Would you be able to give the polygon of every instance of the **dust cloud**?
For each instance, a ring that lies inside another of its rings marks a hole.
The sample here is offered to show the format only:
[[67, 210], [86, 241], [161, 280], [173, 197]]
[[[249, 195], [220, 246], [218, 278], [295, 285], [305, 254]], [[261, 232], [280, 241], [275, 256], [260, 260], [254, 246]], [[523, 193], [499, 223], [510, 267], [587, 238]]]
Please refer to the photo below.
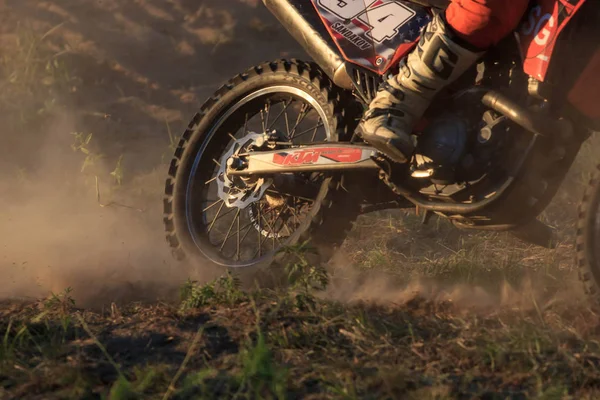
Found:
[[[288, 35], [273, 35], [284, 31], [257, 0], [220, 1], [146, 0], [133, 2], [82, 0], [1, 0], [0, 5], [0, 41], [16, 48], [1, 46], [4, 65], [0, 79], [10, 80], [11, 72], [27, 69], [33, 72], [23, 78], [23, 89], [1, 94], [0, 123], [4, 127], [0, 134], [0, 298], [37, 298], [72, 287], [72, 296], [82, 306], [109, 304], [114, 301], [151, 300], [174, 297], [180, 285], [188, 278], [203, 280], [211, 278], [216, 271], [205, 265], [192, 265], [175, 261], [164, 238], [162, 219], [162, 195], [168, 164], [179, 136], [202, 102], [227, 79], [262, 61], [287, 56], [298, 47]], [[80, 171], [87, 155], [71, 149], [75, 139], [72, 133], [93, 136], [89, 145], [93, 155], [103, 155], [84, 171]], [[31, 37], [43, 38], [43, 45], [52, 53], [26, 57], [21, 65], [16, 64], [19, 56], [26, 54]], [[111, 174], [122, 156], [123, 186], [116, 189]], [[45, 98], [34, 98], [41, 82], [58, 89], [43, 91]], [[101, 198], [98, 202], [95, 177], [99, 177]], [[36, 121], [40, 109], [51, 109]], [[33, 67], [35, 58], [44, 60]], [[117, 203], [106, 207], [101, 206], [110, 201]]]
[[[359, 267], [352, 258], [353, 237], [349, 246], [338, 251], [331, 262], [330, 284], [319, 297], [348, 304], [371, 304], [381, 306], [402, 307], [414, 301], [424, 301], [436, 304], [450, 303], [458, 313], [476, 313], [484, 315], [502, 310], [532, 311], [541, 312], [559, 303], [562, 307], [579, 304], [587, 304], [588, 300], [578, 279], [576, 266], [574, 262], [574, 239], [571, 232], [567, 231], [564, 238], [560, 235], [561, 244], [554, 251], [524, 244], [519, 249], [515, 244], [516, 239], [494, 239], [498, 251], [512, 252], [516, 255], [513, 267], [517, 273], [509, 279], [500, 276], [512, 274], [509, 270], [499, 271], [491, 267], [495, 254], [473, 254], [471, 264], [479, 270], [476, 280], [464, 275], [454, 277], [445, 272], [431, 273], [423, 263], [449, 263], [443, 254], [438, 254], [438, 260], [431, 260], [427, 249], [421, 249], [423, 254], [417, 254], [407, 257], [392, 257], [392, 270]], [[467, 241], [460, 244], [468, 250], [474, 244]], [[424, 246], [435, 247], [436, 241], [427, 240]], [[475, 237], [474, 242], [485, 243], [486, 237]], [[418, 237], [419, 232], [411, 231], [397, 234], [409, 234]]]
[[[0, 201], [1, 275], [0, 298], [35, 298], [47, 296], [50, 292], [59, 293], [70, 286], [73, 290], [73, 296], [80, 305], [96, 305], [104, 303], [172, 297], [179, 284], [189, 277], [198, 278], [199, 269], [173, 260], [163, 237], [159, 191], [141, 196], [126, 195], [119, 205], [102, 206], [97, 200], [95, 180], [77, 175], [82, 158], [72, 154], [67, 141], [73, 122], [71, 118], [62, 118], [49, 128], [38, 150], [37, 167], [24, 177], [15, 177], [15, 173], [2, 173], [2, 194]], [[155, 186], [163, 176], [156, 171], [155, 176], [149, 174], [139, 178]], [[96, 169], [108, 175], [111, 170], [100, 162]], [[100, 193], [107, 188], [99, 185]]]
[[485, 287], [467, 283], [445, 283], [441, 280], [435, 280], [424, 278], [415, 278], [404, 284], [390, 281], [390, 275], [383, 272], [375, 272], [366, 277], [346, 272], [341, 278], [334, 279], [322, 297], [330, 300], [339, 301], [350, 304], [357, 303], [364, 303], [387, 306], [402, 306], [415, 300], [422, 300], [437, 303], [450, 303], [463, 312], [480, 312], [484, 313], [501, 309], [512, 308], [524, 311], [538, 308], [542, 310], [551, 307], [554, 303], [572, 304], [586, 300], [581, 290], [575, 286], [576, 282], [568, 289], [564, 289], [549, 296], [544, 294], [544, 288], [535, 285], [531, 278], [525, 278], [517, 285], [513, 285], [505, 281], [500, 283], [498, 292], [492, 291]]

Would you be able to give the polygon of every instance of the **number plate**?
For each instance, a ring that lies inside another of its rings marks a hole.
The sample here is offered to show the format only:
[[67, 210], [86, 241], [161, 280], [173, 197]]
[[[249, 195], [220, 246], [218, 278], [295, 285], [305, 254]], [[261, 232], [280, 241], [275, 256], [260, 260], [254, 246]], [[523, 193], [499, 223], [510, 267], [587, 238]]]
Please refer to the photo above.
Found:
[[399, 0], [312, 0], [323, 21], [340, 49], [347, 60], [372, 70], [378, 73], [384, 73], [390, 66], [404, 46], [407, 53], [419, 38], [421, 30], [429, 21], [430, 17], [426, 8]]

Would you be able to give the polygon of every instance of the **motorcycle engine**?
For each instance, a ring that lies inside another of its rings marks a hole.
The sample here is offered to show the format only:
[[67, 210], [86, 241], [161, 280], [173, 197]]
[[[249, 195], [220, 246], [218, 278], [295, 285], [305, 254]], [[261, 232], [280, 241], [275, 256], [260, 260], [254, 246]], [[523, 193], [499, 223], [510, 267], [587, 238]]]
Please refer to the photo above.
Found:
[[451, 114], [435, 118], [419, 136], [415, 160], [417, 164], [413, 177], [428, 177], [433, 183], [442, 184], [453, 184], [456, 180], [456, 168], [459, 163], [465, 154], [467, 149], [468, 133], [468, 127], [466, 121], [458, 116]]
[[435, 118], [431, 121], [418, 137], [417, 149], [412, 170], [412, 177], [421, 182], [421, 193], [436, 196], [451, 196], [463, 191], [470, 185], [480, 180], [492, 169], [497, 155], [501, 153], [508, 137], [508, 121], [505, 117], [495, 115], [492, 111], [487, 111], [475, 126], [459, 114], [448, 113]]

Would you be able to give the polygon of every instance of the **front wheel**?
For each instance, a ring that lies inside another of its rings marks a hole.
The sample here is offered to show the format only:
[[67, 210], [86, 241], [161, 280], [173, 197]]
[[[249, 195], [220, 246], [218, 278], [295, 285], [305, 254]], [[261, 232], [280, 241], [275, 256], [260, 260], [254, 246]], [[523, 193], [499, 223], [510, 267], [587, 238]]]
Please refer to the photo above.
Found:
[[600, 166], [598, 166], [598, 170], [595, 177], [591, 180], [581, 205], [579, 213], [579, 218], [577, 242], [577, 250], [578, 264], [580, 271], [580, 278], [583, 282], [585, 291], [589, 295], [600, 304], [600, 173]]
[[336, 206], [337, 186], [335, 178], [319, 173], [298, 173], [288, 177], [294, 186], [304, 188], [302, 195], [289, 195], [277, 191], [269, 179], [259, 179], [251, 182], [227, 176], [225, 164], [232, 152], [242, 152], [264, 133], [276, 130], [285, 137], [287, 143], [302, 144], [346, 139], [342, 104], [338, 92], [327, 77], [317, 67], [297, 61], [278, 61], [257, 66], [231, 80], [204, 104], [183, 135], [171, 163], [165, 191], [164, 218], [168, 242], [177, 258], [188, 257], [206, 259], [215, 264], [240, 271], [271, 264], [282, 248], [318, 235], [321, 249], [341, 243], [351, 222], [357, 214], [358, 208], [353, 206], [340, 222], [339, 213], [329, 211]]

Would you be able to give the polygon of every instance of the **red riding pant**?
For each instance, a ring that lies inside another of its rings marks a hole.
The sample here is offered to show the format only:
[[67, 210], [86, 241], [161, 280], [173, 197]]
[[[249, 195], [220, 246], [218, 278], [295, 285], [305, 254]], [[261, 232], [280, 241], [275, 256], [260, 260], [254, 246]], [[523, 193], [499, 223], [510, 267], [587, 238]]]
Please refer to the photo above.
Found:
[[526, 11], [528, 6], [529, 0], [452, 0], [446, 11], [446, 20], [453, 29], [462, 39], [476, 47], [482, 49], [486, 49], [496, 44], [502, 39], [515, 30]]

